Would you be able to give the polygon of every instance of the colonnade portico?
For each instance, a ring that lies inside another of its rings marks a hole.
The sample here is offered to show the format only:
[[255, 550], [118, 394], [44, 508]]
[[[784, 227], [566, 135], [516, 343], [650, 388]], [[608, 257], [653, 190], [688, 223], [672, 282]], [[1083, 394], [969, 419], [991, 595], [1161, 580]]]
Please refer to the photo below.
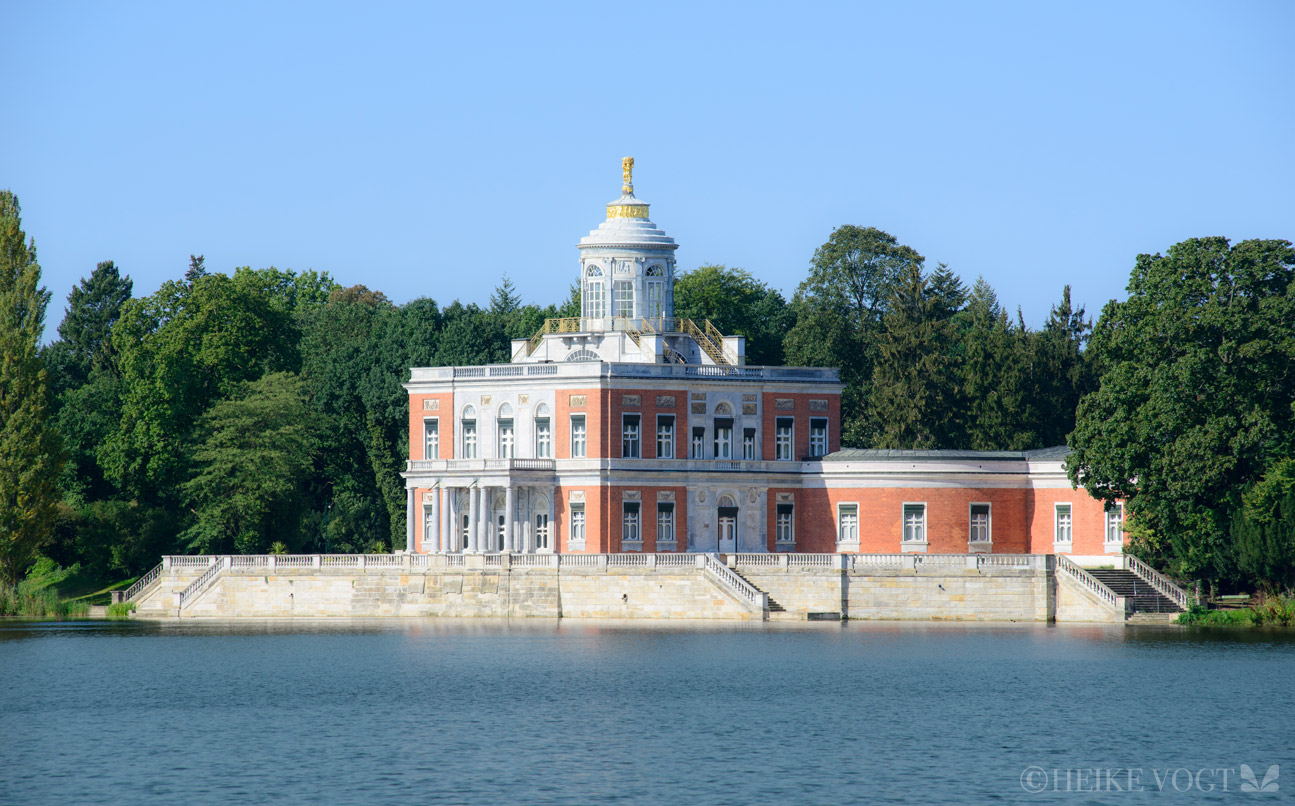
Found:
[[[423, 553], [491, 553], [503, 551], [518, 553], [552, 551], [555, 544], [551, 530], [556, 489], [553, 484], [529, 485], [495, 481], [489, 479], [453, 480], [443, 479], [421, 496], [423, 530], [421, 549]], [[414, 523], [418, 502], [414, 488], [409, 489], [409, 523]], [[415, 552], [415, 536], [412, 527], [407, 536], [407, 551]]]

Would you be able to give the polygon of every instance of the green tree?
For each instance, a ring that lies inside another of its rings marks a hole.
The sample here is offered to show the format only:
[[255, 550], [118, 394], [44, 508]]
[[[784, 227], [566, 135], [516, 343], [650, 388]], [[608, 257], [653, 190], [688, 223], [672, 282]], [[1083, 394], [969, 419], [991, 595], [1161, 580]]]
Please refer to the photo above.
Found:
[[961, 405], [964, 411], [962, 444], [956, 446], [976, 450], [1019, 449], [1025, 447], [1019, 444], [1019, 411], [1006, 378], [1012, 367], [1016, 340], [1009, 320], [991, 286], [981, 276], [973, 286], [964, 309], [955, 319], [960, 358], [958, 367]]
[[1227, 526], [1244, 488], [1258, 480], [1275, 459], [1295, 455], [1295, 282], [1295, 252], [1288, 241], [1252, 240], [1231, 246], [1225, 237], [1191, 239], [1171, 247], [1165, 255], [1139, 255], [1130, 279], [1128, 301], [1107, 303], [1088, 347], [1103, 370], [1099, 389], [1081, 400], [1067, 467], [1072, 480], [1103, 500], [1125, 499], [1135, 550], [1166, 561], [1172, 573], [1215, 580], [1233, 579], [1236, 568]]
[[674, 316], [696, 320], [709, 319], [724, 335], [745, 335], [747, 363], [759, 365], [779, 365], [783, 363], [783, 337], [792, 322], [790, 308], [780, 293], [755, 278], [746, 270], [718, 265], [706, 265], [677, 276], [674, 287]]
[[22, 577], [40, 546], [50, 538], [58, 500], [57, 479], [63, 459], [60, 443], [49, 419], [48, 377], [37, 352], [50, 295], [40, 284], [40, 271], [34, 242], [28, 241], [22, 229], [19, 199], [9, 190], [0, 191], [0, 581], [14, 584]]
[[270, 373], [238, 390], [237, 394], [216, 403], [201, 417], [197, 431], [203, 438], [194, 451], [194, 474], [183, 486], [184, 495], [194, 514], [194, 523], [183, 535], [190, 548], [203, 553], [262, 553], [276, 540], [300, 547], [305, 538], [299, 532], [316, 450], [316, 442], [306, 396], [306, 386], [299, 376], [289, 373]]
[[874, 367], [869, 413], [878, 448], [921, 449], [947, 447], [955, 438], [957, 415], [955, 404], [956, 372], [949, 354], [954, 332], [948, 313], [948, 298], [938, 294], [918, 263], [912, 262], [899, 278], [884, 318], [879, 344], [879, 356]]
[[869, 446], [871, 434], [865, 412], [871, 386], [881, 324], [897, 280], [915, 266], [919, 271], [925, 261], [921, 255], [882, 230], [844, 225], [834, 230], [826, 243], [816, 249], [807, 279], [800, 284], [791, 302], [796, 324], [788, 331], [784, 343], [786, 361], [792, 365], [838, 367], [845, 385], [842, 398], [842, 442], [848, 446]]
[[1244, 494], [1242, 506], [1232, 515], [1231, 536], [1235, 549], [1238, 568], [1243, 575], [1274, 591], [1295, 589], [1295, 460], [1287, 458], [1273, 464], [1263, 478]]
[[123, 306], [131, 297], [133, 283], [129, 276], [122, 277], [112, 260], [99, 262], [89, 278], [84, 278], [68, 295], [68, 309], [58, 329], [59, 338], [41, 353], [50, 372], [52, 388], [58, 393], [86, 382], [93, 368], [111, 364], [110, 340], [112, 327], [119, 317]]

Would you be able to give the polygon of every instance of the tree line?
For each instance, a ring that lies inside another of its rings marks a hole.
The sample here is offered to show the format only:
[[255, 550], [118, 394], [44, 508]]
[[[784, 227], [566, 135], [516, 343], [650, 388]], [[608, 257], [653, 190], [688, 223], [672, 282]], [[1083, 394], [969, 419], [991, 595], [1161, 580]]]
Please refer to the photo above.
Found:
[[[227, 274], [208, 271], [201, 255], [150, 296], [135, 297], [131, 280], [111, 261], [102, 262], [71, 291], [57, 340], [39, 348], [48, 293], [40, 287], [35, 247], [23, 236], [17, 199], [5, 190], [0, 197], [0, 406], [5, 416], [0, 445], [0, 575], [12, 581], [41, 553], [64, 566], [79, 563], [106, 576], [140, 574], [167, 552], [384, 551], [402, 543], [405, 517], [402, 471], [408, 452], [407, 368], [507, 362], [511, 339], [531, 336], [547, 318], [581, 315], [578, 283], [559, 304], [524, 304], [506, 275], [485, 307], [421, 298], [399, 305], [364, 285], [342, 286], [326, 273], [240, 267]], [[675, 315], [713, 321], [722, 332], [746, 336], [749, 363], [839, 367], [843, 381], [842, 440], [847, 447], [1029, 449], [1070, 443], [1072, 478], [1103, 498], [1127, 501], [1138, 550], [1174, 572], [1223, 581], [1246, 576], [1292, 585], [1291, 566], [1274, 561], [1290, 538], [1291, 420], [1292, 298], [1290, 245], [1284, 242], [1186, 241], [1165, 256], [1139, 256], [1126, 303], [1109, 303], [1095, 327], [1064, 286], [1042, 329], [1028, 328], [1019, 309], [1011, 316], [982, 277], [969, 287], [943, 263], [929, 269], [918, 251], [879, 229], [842, 226], [814, 253], [807, 276], [789, 299], [742, 269], [710, 264], [677, 277]], [[1208, 355], [1217, 336], [1233, 346], [1227, 360], [1195, 357], [1198, 395], [1210, 390], [1209, 402], [1179, 408], [1201, 433], [1164, 455], [1164, 385], [1135, 372], [1183, 360], [1192, 337]], [[1208, 272], [1192, 295], [1174, 287], [1184, 262], [1209, 263], [1196, 252], [1212, 249], [1214, 265], [1239, 253], [1255, 283], [1232, 289], [1231, 307], [1210, 301], [1222, 280]], [[1191, 330], [1202, 305], [1217, 322]], [[1209, 421], [1211, 411], [1232, 417], [1226, 424]]]

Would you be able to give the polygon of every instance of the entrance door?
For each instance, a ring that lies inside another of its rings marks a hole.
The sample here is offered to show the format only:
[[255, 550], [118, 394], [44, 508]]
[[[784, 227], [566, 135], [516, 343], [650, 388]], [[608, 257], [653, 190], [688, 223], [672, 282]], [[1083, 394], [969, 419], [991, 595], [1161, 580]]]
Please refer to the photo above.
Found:
[[737, 523], [737, 508], [720, 507], [719, 512], [719, 528], [718, 551], [727, 553], [736, 551]]

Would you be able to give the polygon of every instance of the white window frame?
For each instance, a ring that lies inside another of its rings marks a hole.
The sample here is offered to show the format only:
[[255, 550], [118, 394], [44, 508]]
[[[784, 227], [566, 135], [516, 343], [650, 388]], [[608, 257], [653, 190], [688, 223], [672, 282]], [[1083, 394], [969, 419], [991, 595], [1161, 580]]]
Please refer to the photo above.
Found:
[[622, 413], [622, 458], [642, 458], [642, 416], [637, 413]]
[[754, 428], [743, 428], [742, 455], [742, 459], [746, 461], [754, 461], [757, 457], [757, 436], [758, 430]]
[[424, 439], [424, 460], [434, 460], [439, 459], [439, 417], [423, 417]]
[[[675, 459], [675, 425], [676, 419], [674, 415], [662, 415], [658, 414], [656, 418], [656, 458], [661, 459]], [[668, 428], [663, 431], [663, 425], [668, 423]]]
[[552, 458], [552, 419], [546, 416], [535, 418], [535, 452], [536, 458]]
[[[775, 503], [775, 540], [776, 546], [784, 548], [795, 545], [795, 503], [784, 503]], [[783, 515], [778, 510], [785, 507], [790, 511], [786, 513], [787, 519], [784, 530]]]
[[606, 283], [602, 280], [588, 280], [586, 284], [587, 298], [585, 302], [585, 310], [586, 318], [599, 319], [606, 317]]
[[704, 451], [705, 445], [705, 428], [702, 426], [692, 426], [692, 437], [690, 443], [690, 459], [704, 459], [705, 455]]
[[585, 414], [570, 414], [570, 458], [586, 458], [588, 441], [587, 428], [587, 419]]
[[[1111, 505], [1104, 513], [1104, 548], [1107, 553], [1122, 553], [1124, 542], [1124, 506], [1122, 502], [1118, 502]], [[1112, 541], [1111, 536], [1113, 524], [1118, 530], [1116, 539]]]
[[[929, 510], [926, 501], [907, 501], [901, 503], [901, 550], [906, 551], [925, 552], [929, 544], [928, 518]], [[921, 507], [920, 527], [921, 533], [920, 539], [909, 539], [909, 533], [907, 511], [911, 507]]]
[[612, 285], [612, 316], [616, 318], [634, 318], [635, 292], [633, 280], [613, 280]]
[[675, 513], [675, 502], [659, 502], [657, 504], [657, 526], [656, 539], [658, 551], [663, 544], [672, 547], [676, 546]]
[[622, 501], [622, 530], [621, 541], [623, 550], [641, 550], [642, 544], [642, 510], [641, 501]]
[[461, 421], [462, 441], [463, 458], [468, 459], [476, 459], [479, 455], [479, 432], [477, 426], [478, 421], [475, 419], [465, 419]]
[[[809, 455], [813, 457], [821, 457], [826, 455], [828, 451], [829, 437], [828, 433], [829, 423], [827, 417], [812, 417], [809, 421]], [[816, 435], [816, 423], [821, 423], [821, 432]]]
[[[734, 444], [733, 436], [734, 426], [731, 418], [727, 418], [730, 423], [727, 428], [721, 429], [717, 422], [712, 424], [714, 455], [715, 459], [730, 460], [734, 458], [733, 452]], [[721, 431], [727, 432], [726, 437], [722, 435]]]
[[537, 551], [549, 551], [551, 548], [549, 544], [550, 522], [549, 514], [546, 512], [537, 512], [534, 516], [535, 540], [535, 546]]
[[645, 317], [651, 319], [661, 318], [664, 314], [663, 304], [665, 283], [661, 280], [647, 280], [646, 285], [646, 300]]
[[[976, 501], [968, 503], [968, 524], [969, 528], [968, 539], [968, 544], [971, 551], [976, 552], [990, 551], [992, 544], [992, 502]], [[982, 506], [987, 507], [984, 540], [975, 540], [976, 528], [974, 521], [973, 507]]]
[[515, 454], [516, 443], [515, 420], [511, 418], [501, 418], [496, 420], [497, 440], [497, 458], [513, 458]]
[[[860, 540], [860, 506], [858, 501], [846, 501], [837, 503], [836, 510], [836, 541], [838, 546], [858, 547]], [[846, 515], [845, 508], [852, 508], [853, 525], [847, 524], [845, 520]]]
[[[1068, 551], [1073, 545], [1074, 523], [1074, 508], [1071, 502], [1054, 502], [1054, 548], [1064, 548]], [[1067, 522], [1065, 526], [1066, 538], [1061, 540], [1061, 508], [1065, 507]]]
[[[782, 461], [794, 461], [794, 437], [795, 421], [794, 417], [775, 417], [775, 460]], [[785, 436], [781, 424], [784, 420], [788, 423]]]
[[581, 502], [568, 503], [568, 543], [570, 547], [583, 548], [585, 544], [586, 526], [586, 517], [585, 504]]

